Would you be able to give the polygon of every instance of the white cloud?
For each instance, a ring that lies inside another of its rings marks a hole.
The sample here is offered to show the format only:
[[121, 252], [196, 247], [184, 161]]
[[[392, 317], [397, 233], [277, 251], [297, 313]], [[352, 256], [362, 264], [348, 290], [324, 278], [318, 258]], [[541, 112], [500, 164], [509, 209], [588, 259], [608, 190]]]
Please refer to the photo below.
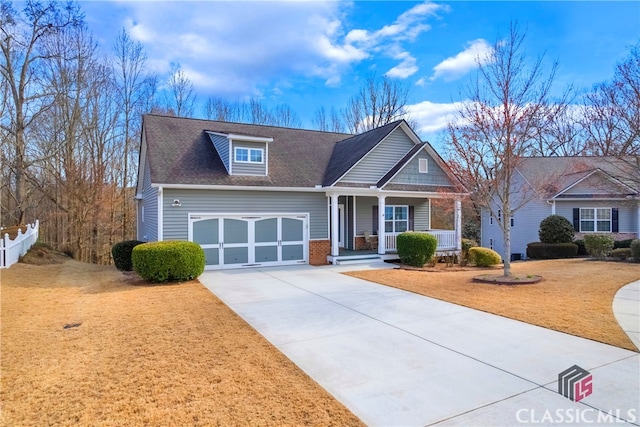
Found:
[[416, 59], [407, 52], [402, 52], [394, 56], [394, 59], [398, 59], [401, 60], [400, 64], [396, 66], [389, 70], [386, 74], [387, 76], [392, 77], [404, 79], [414, 74], [419, 70], [416, 64]]
[[428, 101], [424, 101], [419, 103], [407, 106], [411, 119], [417, 123], [417, 127], [416, 132], [421, 135], [431, 135], [446, 128], [449, 122], [457, 120], [457, 113], [463, 105], [463, 102], [445, 103], [435, 103]]
[[485, 39], [478, 39], [469, 43], [466, 49], [454, 56], [448, 58], [438, 64], [433, 68], [434, 73], [430, 78], [431, 81], [441, 78], [447, 81], [455, 80], [461, 77], [473, 69], [477, 67], [478, 61], [482, 64], [489, 61], [493, 52], [491, 45]]

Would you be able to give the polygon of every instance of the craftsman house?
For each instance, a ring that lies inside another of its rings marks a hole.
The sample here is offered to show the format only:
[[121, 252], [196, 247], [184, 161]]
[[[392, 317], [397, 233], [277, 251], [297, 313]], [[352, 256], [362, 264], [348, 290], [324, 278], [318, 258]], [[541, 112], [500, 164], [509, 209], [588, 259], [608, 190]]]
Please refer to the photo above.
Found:
[[[187, 240], [199, 243], [205, 252], [207, 268], [233, 268], [307, 263], [317, 265], [355, 259], [396, 257], [396, 235], [407, 230], [426, 231], [436, 235], [440, 252], [459, 250], [461, 239], [460, 201], [465, 191], [429, 143], [421, 141], [405, 121], [397, 121], [359, 135], [355, 135], [154, 115], [145, 115], [143, 119], [137, 190], [137, 238], [144, 241]], [[431, 202], [434, 198], [451, 200], [451, 209], [441, 214], [454, 216], [454, 230], [431, 230]]]

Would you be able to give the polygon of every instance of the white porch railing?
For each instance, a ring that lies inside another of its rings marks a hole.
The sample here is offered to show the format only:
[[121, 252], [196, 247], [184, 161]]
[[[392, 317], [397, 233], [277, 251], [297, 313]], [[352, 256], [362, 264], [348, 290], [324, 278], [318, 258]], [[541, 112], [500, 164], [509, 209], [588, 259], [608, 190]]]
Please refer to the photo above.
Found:
[[[436, 251], [447, 251], [456, 250], [457, 247], [456, 242], [456, 234], [455, 230], [430, 230], [426, 233], [433, 235], [437, 238], [437, 246]], [[386, 251], [397, 251], [397, 247], [396, 238], [399, 233], [386, 233], [385, 235]]]
[[5, 233], [3, 238], [0, 238], [0, 268], [8, 268], [19, 260], [20, 257], [25, 255], [26, 253], [37, 240], [39, 231], [39, 221], [36, 221], [35, 224], [29, 224], [25, 233], [20, 229], [15, 239], [13, 240], [9, 239], [9, 235]]

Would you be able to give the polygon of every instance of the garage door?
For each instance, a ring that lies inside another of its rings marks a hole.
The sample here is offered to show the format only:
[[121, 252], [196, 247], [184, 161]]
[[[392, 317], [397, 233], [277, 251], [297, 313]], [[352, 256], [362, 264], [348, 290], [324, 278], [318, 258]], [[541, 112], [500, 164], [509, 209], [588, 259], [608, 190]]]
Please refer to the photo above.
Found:
[[207, 269], [251, 267], [308, 263], [308, 257], [308, 215], [304, 214], [290, 215], [191, 215], [189, 221], [189, 239], [201, 245], [205, 253]]

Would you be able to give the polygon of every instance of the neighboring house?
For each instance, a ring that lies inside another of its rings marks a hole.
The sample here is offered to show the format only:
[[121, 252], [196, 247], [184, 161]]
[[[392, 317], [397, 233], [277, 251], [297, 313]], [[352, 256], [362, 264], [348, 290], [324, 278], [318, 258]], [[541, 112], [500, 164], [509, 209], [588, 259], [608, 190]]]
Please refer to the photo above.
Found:
[[[359, 135], [354, 135], [153, 115], [144, 115], [143, 120], [137, 190], [138, 213], [137, 218], [138, 239], [143, 241], [188, 240], [199, 243], [205, 251], [207, 268], [231, 268], [306, 263], [317, 265], [365, 256], [385, 258], [395, 252], [396, 235], [405, 230], [431, 231], [439, 238], [439, 251], [459, 251], [461, 238], [460, 200], [464, 195], [463, 189], [441, 158], [427, 142], [422, 142], [405, 121], [398, 121]], [[431, 230], [431, 198], [449, 198], [455, 217], [455, 230]]]
[[493, 217], [486, 208], [481, 211], [481, 245], [493, 249], [505, 257], [502, 232], [497, 220], [508, 220], [511, 227], [511, 260], [525, 258], [527, 243], [539, 241], [538, 233], [540, 222], [549, 215], [556, 214], [563, 216], [572, 223], [576, 231], [576, 240], [589, 233], [608, 233], [616, 240], [640, 238], [640, 169], [634, 165], [634, 159], [621, 160], [614, 157], [532, 157], [522, 159], [518, 166], [513, 188], [517, 188], [514, 204], [521, 201], [526, 204], [515, 212], [513, 216], [508, 218], [497, 207], [493, 209], [498, 218]]

